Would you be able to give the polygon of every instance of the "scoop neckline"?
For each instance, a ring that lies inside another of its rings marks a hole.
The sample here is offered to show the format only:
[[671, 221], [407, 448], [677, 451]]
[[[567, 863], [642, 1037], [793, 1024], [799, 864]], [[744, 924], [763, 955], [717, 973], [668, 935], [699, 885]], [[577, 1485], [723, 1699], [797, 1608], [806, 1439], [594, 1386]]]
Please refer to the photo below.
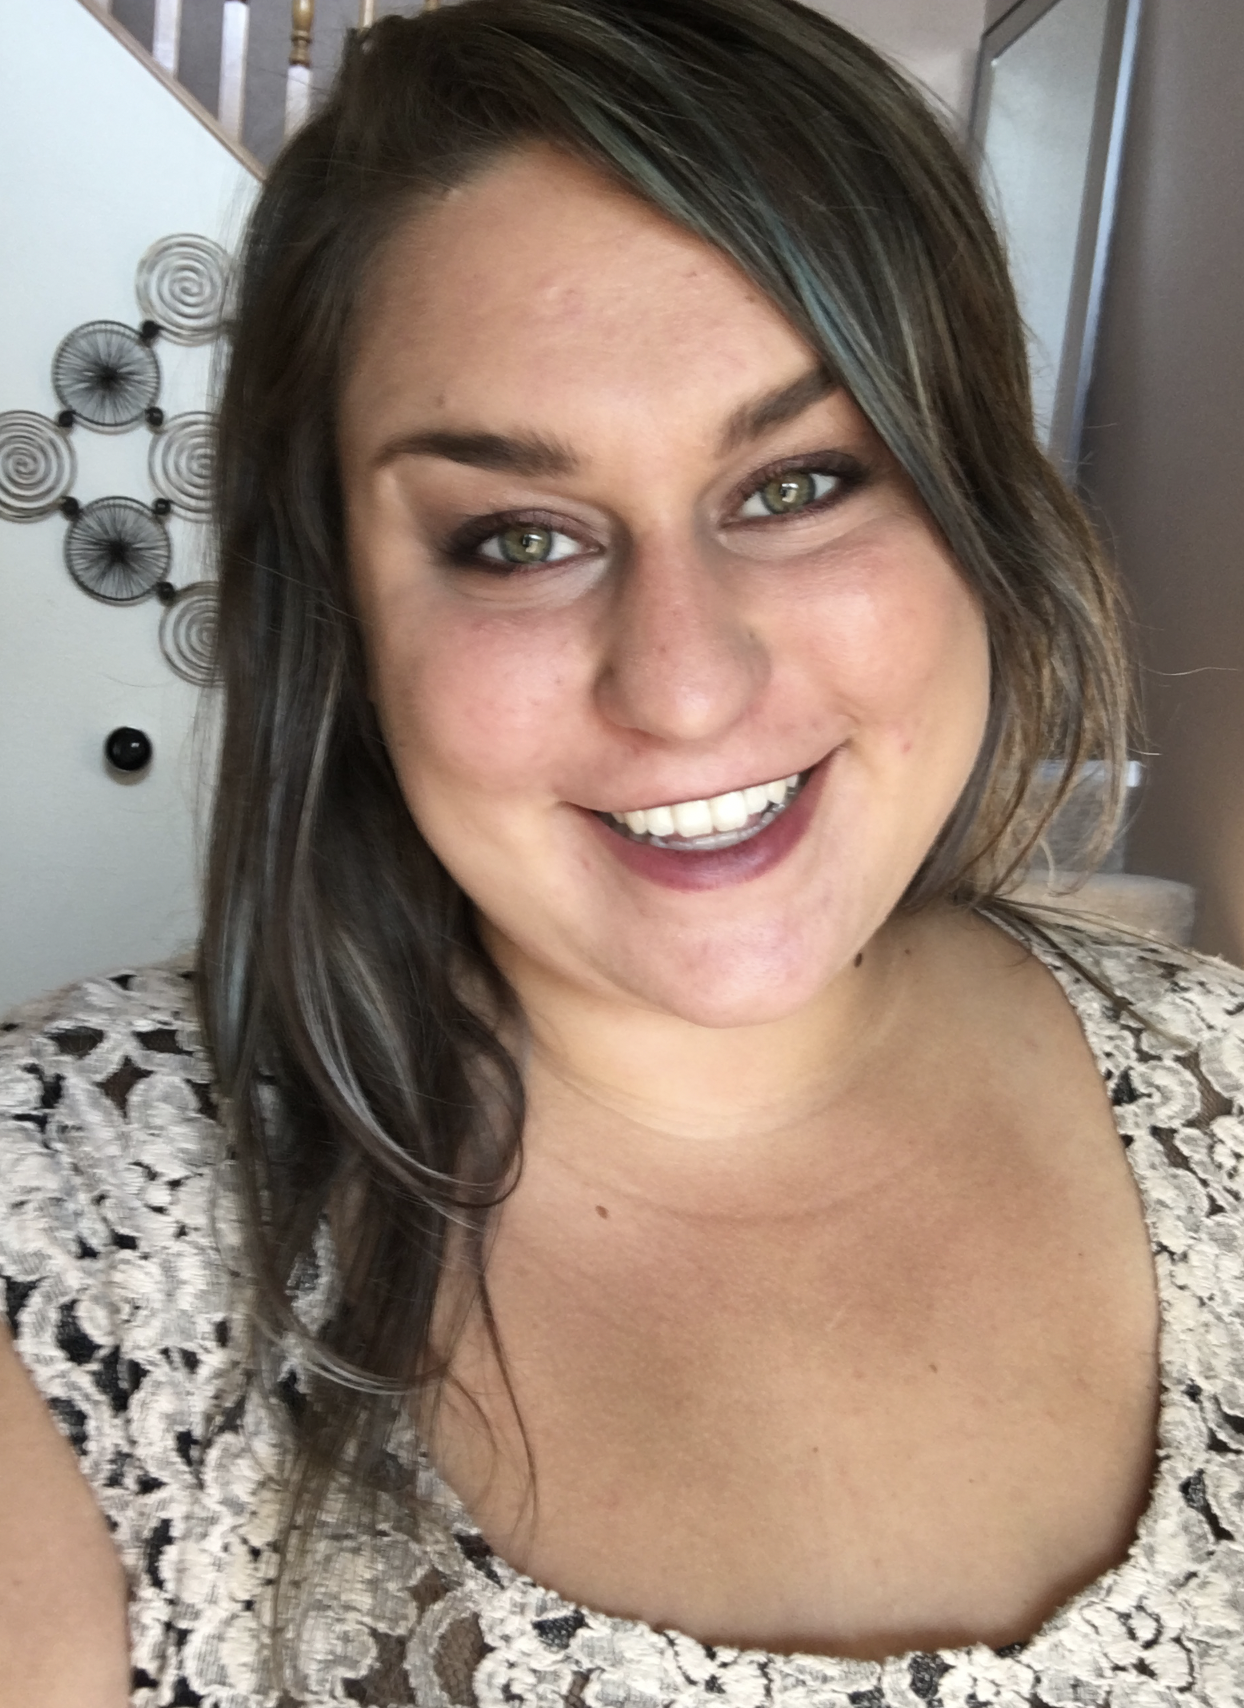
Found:
[[[794, 1668], [813, 1685], [835, 1687], [881, 1685], [887, 1672], [917, 1662], [941, 1661], [952, 1667], [970, 1665], [984, 1657], [995, 1663], [1020, 1658], [1030, 1670], [1044, 1648], [1053, 1646], [1092, 1609], [1106, 1604], [1153, 1547], [1168, 1504], [1179, 1499], [1175, 1463], [1185, 1397], [1176, 1383], [1172, 1357], [1175, 1291], [1169, 1265], [1161, 1261], [1154, 1223], [1157, 1208], [1130, 1142], [1120, 1128], [1112, 1102], [1112, 1119], [1140, 1198], [1149, 1243], [1158, 1307], [1158, 1405], [1155, 1432], [1154, 1470], [1148, 1498], [1125, 1556], [1070, 1597], [1030, 1636], [996, 1649], [984, 1641], [952, 1647], [904, 1651], [873, 1661], [807, 1650], [773, 1650], [707, 1642], [674, 1626], [659, 1626], [577, 1602], [513, 1567], [489, 1545], [461, 1498], [440, 1473], [418, 1437], [413, 1441], [421, 1485], [470, 1559], [486, 1602], [501, 1598], [541, 1604], [541, 1622], [553, 1620], [658, 1647], [672, 1643], [704, 1657], [709, 1665], [730, 1661]], [[1088, 1019], [1098, 1026], [1119, 1025], [1101, 1012], [1107, 1000], [1065, 952], [1035, 929], [1030, 935], [1019, 921], [981, 908], [981, 916], [1021, 944], [1055, 977], [1075, 1016], [1103, 1084], [1108, 1084], [1109, 1066]]]

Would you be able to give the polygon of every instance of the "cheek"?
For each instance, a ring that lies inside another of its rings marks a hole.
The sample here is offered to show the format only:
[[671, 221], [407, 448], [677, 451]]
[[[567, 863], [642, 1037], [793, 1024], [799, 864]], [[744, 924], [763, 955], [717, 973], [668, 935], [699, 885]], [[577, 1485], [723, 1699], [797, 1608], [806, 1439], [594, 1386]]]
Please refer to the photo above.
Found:
[[412, 810], [446, 794], [498, 796], [529, 793], [553, 775], [559, 751], [558, 740], [576, 727], [570, 706], [578, 688], [577, 650], [559, 625], [517, 625], [498, 619], [424, 609], [416, 619], [389, 623], [373, 652], [373, 671], [379, 715], [390, 753]]
[[850, 585], [839, 589], [830, 622], [824, 624], [823, 668], [861, 728], [889, 739], [901, 753], [956, 735], [979, 742], [987, 712], [989, 692], [989, 651], [985, 625], [978, 603], [953, 564], [922, 539], [913, 548], [867, 553], [856, 562]]

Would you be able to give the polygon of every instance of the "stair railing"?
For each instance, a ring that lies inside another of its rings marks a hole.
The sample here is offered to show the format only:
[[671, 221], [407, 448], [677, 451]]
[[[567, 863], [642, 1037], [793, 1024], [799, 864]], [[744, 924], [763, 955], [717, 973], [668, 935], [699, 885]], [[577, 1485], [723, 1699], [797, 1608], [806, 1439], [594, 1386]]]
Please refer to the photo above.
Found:
[[215, 113], [201, 103], [156, 56], [113, 16], [112, 0], [80, 0], [81, 4], [160, 82], [220, 140], [246, 168], [258, 177], [263, 177], [264, 167], [240, 141], [240, 122], [229, 129]]
[[[183, 22], [188, 0], [154, 0], [150, 48], [134, 38], [115, 15], [114, 0], [81, 0], [89, 8], [253, 170], [263, 171], [243, 145], [252, 5], [261, 9], [286, 5], [287, 0], [214, 0], [221, 8], [221, 46], [215, 112], [208, 111], [179, 81]], [[315, 0], [288, 0], [290, 28], [281, 131], [286, 138], [306, 122], [312, 108], [314, 92], [312, 50], [315, 21]], [[376, 20], [377, 0], [359, 0], [358, 28], [367, 28]], [[424, 0], [423, 10], [436, 10], [440, 0]], [[210, 5], [213, 0], [190, 0], [194, 6]], [[260, 126], [271, 138], [272, 126]]]

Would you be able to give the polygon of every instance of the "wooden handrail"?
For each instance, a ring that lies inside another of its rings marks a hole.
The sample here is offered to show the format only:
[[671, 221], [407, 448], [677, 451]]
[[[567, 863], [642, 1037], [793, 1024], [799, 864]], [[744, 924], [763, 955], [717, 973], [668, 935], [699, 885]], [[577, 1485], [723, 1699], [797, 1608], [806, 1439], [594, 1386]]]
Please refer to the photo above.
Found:
[[145, 50], [113, 16], [101, 0], [79, 0], [80, 4], [132, 54], [169, 92], [173, 94], [254, 177], [262, 179], [265, 171], [260, 162], [236, 139], [228, 134], [215, 117]]

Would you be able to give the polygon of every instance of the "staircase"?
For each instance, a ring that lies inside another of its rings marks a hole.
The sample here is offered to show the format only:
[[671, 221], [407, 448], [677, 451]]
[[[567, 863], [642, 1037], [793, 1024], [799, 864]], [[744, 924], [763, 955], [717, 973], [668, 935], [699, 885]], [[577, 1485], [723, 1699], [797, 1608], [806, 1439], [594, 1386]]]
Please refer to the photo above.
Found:
[[386, 12], [412, 9], [398, 0], [81, 0], [82, 4], [135, 53], [252, 171], [261, 174], [287, 137], [308, 115], [316, 92], [330, 84], [349, 32]]

